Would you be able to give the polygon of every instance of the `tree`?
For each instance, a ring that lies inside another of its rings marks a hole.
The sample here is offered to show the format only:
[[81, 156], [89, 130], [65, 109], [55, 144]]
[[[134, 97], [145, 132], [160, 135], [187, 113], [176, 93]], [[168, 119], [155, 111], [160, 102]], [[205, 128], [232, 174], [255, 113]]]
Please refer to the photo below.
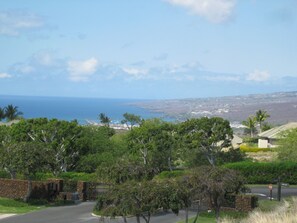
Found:
[[263, 129], [262, 128], [262, 124], [266, 119], [270, 117], [270, 116], [267, 112], [267, 111], [262, 110], [258, 110], [256, 113], [255, 120], [256, 118], [256, 120], [259, 124], [260, 133], [261, 133]]
[[199, 119], [191, 119], [181, 123], [179, 129], [179, 133], [183, 136], [183, 140], [186, 147], [191, 150], [197, 150], [203, 153], [206, 158], [211, 165], [216, 165], [216, 159], [219, 153], [223, 148], [231, 146], [231, 140], [233, 137], [233, 132], [231, 127], [229, 121], [223, 119], [219, 117], [215, 117], [211, 118], [204, 117]]
[[133, 154], [134, 154], [140, 158], [145, 166], [153, 166], [160, 171], [167, 168], [171, 169], [173, 153], [175, 146], [174, 137], [176, 137], [174, 125], [165, 122], [159, 119], [153, 119], [149, 120], [145, 120], [140, 127], [131, 129], [128, 134], [128, 146]]
[[124, 119], [120, 122], [123, 124], [126, 124], [129, 129], [131, 130], [136, 124], [140, 125], [143, 120], [142, 121], [141, 117], [130, 113], [124, 113], [123, 115]]
[[127, 222], [126, 216], [131, 215], [136, 216], [137, 223], [141, 223], [140, 222], [141, 217], [146, 223], [149, 223], [151, 219], [151, 216], [161, 208], [166, 209], [170, 209], [170, 205], [172, 192], [172, 186], [167, 182], [145, 181], [141, 182], [128, 182], [124, 184], [114, 186], [105, 194], [99, 197], [97, 204], [95, 208], [96, 210], [100, 211], [101, 216], [110, 216], [108, 217], [122, 216], [125, 222]]
[[23, 142], [21, 143], [15, 144], [13, 148], [15, 151], [15, 155], [14, 160], [16, 168], [18, 172], [19, 173], [24, 174], [25, 177], [28, 181], [28, 188], [26, 197], [24, 199], [25, 202], [27, 202], [31, 196], [32, 190], [32, 179], [35, 174], [39, 171], [48, 170], [48, 168], [51, 162], [52, 154], [50, 154], [50, 150], [47, 149], [44, 144], [33, 142]]
[[297, 158], [297, 128], [295, 129], [290, 130], [283, 132], [280, 136], [279, 145], [276, 149], [278, 153], [278, 158], [283, 161], [291, 161], [296, 162]]
[[82, 150], [81, 146], [77, 142], [78, 138], [81, 138], [82, 128], [76, 121], [67, 122], [69, 121], [62, 121], [55, 119], [49, 120], [45, 118], [38, 118], [36, 119], [29, 119], [23, 120], [11, 126], [11, 137], [14, 142], [33, 142], [45, 144], [44, 146], [50, 148], [53, 153], [53, 155], [55, 162], [51, 164], [51, 170], [55, 176], [60, 172], [66, 172], [72, 169], [77, 165], [80, 153]]
[[5, 112], [3, 107], [2, 109], [0, 106], [0, 121], [1, 121], [6, 118]]
[[191, 177], [190, 175], [190, 180], [192, 184], [195, 193], [201, 194], [204, 198], [208, 200], [209, 204], [215, 211], [216, 217], [216, 221], [220, 223], [220, 210], [229, 195], [233, 195], [238, 193], [244, 189], [244, 179], [234, 171], [226, 168], [209, 166], [205, 166], [198, 169], [193, 170]]
[[8, 121], [11, 121], [19, 118], [23, 113], [20, 111], [18, 111], [18, 107], [16, 106], [14, 106], [11, 104], [9, 105], [8, 106], [4, 108], [5, 113], [5, 117], [6, 117]]
[[109, 126], [111, 121], [111, 120], [108, 116], [103, 113], [100, 113], [99, 116], [100, 123], [104, 124], [105, 126]]
[[249, 132], [251, 137], [254, 137], [254, 134], [256, 130], [256, 118], [253, 116], [249, 116], [247, 120], [242, 122], [243, 125], [246, 126]]

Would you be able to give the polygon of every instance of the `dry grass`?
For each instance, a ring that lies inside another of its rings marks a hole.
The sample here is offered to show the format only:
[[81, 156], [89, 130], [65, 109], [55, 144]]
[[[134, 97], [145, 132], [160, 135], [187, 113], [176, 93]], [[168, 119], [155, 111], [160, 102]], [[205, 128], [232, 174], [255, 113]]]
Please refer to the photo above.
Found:
[[277, 152], [273, 152], [269, 151], [267, 152], [248, 152], [246, 153], [248, 158], [250, 158], [254, 160], [254, 161], [263, 162], [271, 162], [276, 160], [277, 158]]
[[238, 220], [225, 219], [221, 222], [224, 223], [297, 223], [297, 198], [293, 198], [292, 201], [284, 201], [282, 205], [278, 206], [275, 210], [267, 212], [258, 211], [254, 211], [246, 218], [242, 220], [238, 221]]

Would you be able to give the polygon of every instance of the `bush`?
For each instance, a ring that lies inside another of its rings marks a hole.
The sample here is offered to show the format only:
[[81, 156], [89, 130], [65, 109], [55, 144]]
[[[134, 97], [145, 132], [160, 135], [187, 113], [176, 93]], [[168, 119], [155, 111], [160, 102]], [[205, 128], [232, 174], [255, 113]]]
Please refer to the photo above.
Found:
[[246, 162], [241, 162], [225, 164], [224, 167], [236, 170], [240, 172], [246, 179], [247, 183], [254, 184], [266, 184], [273, 183], [280, 175], [282, 182], [292, 184], [297, 184], [297, 162], [275, 162], [267, 163], [244, 161]]
[[154, 179], [158, 179], [160, 180], [165, 179], [176, 178], [184, 175], [185, 173], [185, 171], [183, 170], [174, 170], [172, 171], [164, 171], [157, 175], [156, 175]]
[[244, 137], [243, 139], [243, 143], [252, 144], [258, 143], [258, 138], [256, 137], [257, 138], [248, 137]]
[[64, 172], [60, 174], [59, 173], [59, 178], [61, 178], [65, 180], [82, 181], [92, 182], [96, 182], [98, 180], [96, 174], [94, 173], [88, 173], [72, 172]]
[[0, 178], [10, 178], [10, 174], [6, 171], [2, 170], [0, 170]]
[[273, 150], [269, 148], [261, 148], [255, 147], [251, 147], [247, 145], [242, 144], [241, 146], [240, 144], [240, 150], [243, 152], [268, 152]]

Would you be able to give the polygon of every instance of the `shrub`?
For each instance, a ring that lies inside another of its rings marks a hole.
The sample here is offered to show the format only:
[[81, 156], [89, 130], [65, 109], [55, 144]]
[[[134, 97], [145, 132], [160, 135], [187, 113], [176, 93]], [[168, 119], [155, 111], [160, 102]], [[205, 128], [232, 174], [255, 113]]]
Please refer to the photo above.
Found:
[[93, 182], [97, 181], [97, 177], [95, 173], [88, 173], [72, 172], [64, 172], [60, 174], [59, 173], [59, 178], [61, 178], [65, 180], [82, 181]]
[[239, 171], [246, 179], [247, 183], [254, 184], [267, 184], [272, 183], [280, 176], [282, 181], [291, 184], [297, 184], [297, 162], [275, 162], [267, 163], [244, 161], [246, 162], [241, 162], [225, 164], [225, 167]]
[[261, 148], [255, 147], [251, 147], [247, 145], [242, 144], [241, 146], [240, 144], [240, 150], [243, 152], [265, 152], [272, 151], [272, 149], [268, 148]]
[[159, 174], [156, 177], [155, 175], [155, 179], [159, 179], [160, 180], [165, 179], [176, 178], [184, 175], [185, 173], [185, 171], [183, 170], [175, 170], [171, 171], [164, 171]]
[[0, 170], [0, 178], [10, 178], [10, 174], [6, 171], [2, 170]]

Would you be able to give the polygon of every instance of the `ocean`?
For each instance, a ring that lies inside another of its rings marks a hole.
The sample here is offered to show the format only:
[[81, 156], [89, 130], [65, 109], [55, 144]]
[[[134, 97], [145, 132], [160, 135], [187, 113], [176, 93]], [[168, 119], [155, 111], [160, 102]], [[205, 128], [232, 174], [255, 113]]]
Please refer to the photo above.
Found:
[[77, 120], [81, 124], [87, 124], [87, 120], [100, 122], [99, 121], [98, 117], [100, 113], [105, 113], [109, 117], [110, 117], [113, 123], [119, 123], [123, 118], [123, 114], [127, 112], [140, 116], [145, 119], [152, 118], [163, 118], [165, 114], [151, 112], [133, 105], [134, 103], [145, 100], [121, 99], [111, 99], [89, 98], [48, 97], [27, 96], [0, 96], [0, 107], [2, 108], [10, 104], [18, 107], [19, 111], [23, 112], [23, 118], [35, 118], [44, 117], [49, 119], [56, 118], [60, 120], [68, 120], [66, 121]]

